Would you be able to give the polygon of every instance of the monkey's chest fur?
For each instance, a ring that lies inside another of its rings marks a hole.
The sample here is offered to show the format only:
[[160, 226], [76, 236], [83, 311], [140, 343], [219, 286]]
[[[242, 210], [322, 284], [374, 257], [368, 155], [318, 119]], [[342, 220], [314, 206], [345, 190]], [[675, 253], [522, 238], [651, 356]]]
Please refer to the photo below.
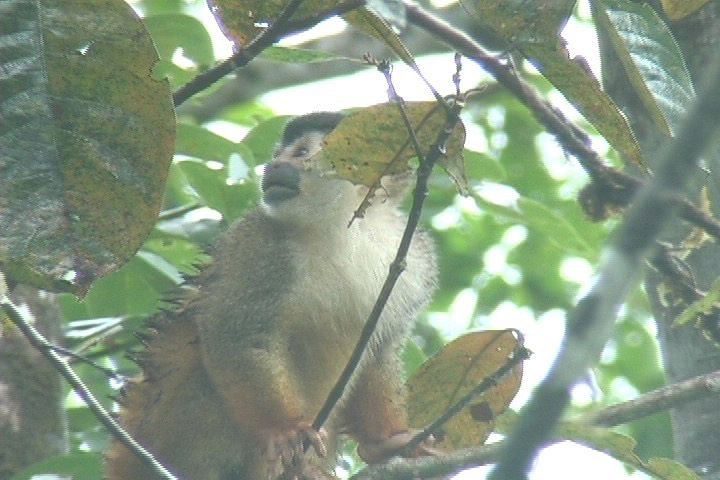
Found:
[[[203, 316], [200, 328], [220, 332], [227, 342], [214, 348], [223, 348], [223, 354], [232, 357], [239, 349], [252, 348], [274, 355], [289, 355], [288, 368], [293, 369], [292, 376], [303, 380], [298, 386], [308, 415], [314, 416], [342, 371], [379, 294], [400, 241], [405, 224], [395, 211], [388, 209], [355, 221], [349, 229], [343, 221], [338, 228], [295, 229], [263, 220], [253, 215], [243, 220], [218, 248], [214, 264], [215, 273], [208, 276], [207, 288], [214, 293], [206, 297], [201, 311], [211, 313]], [[390, 296], [370, 345], [370, 355], [378, 348], [401, 351], [415, 316], [430, 298], [435, 280], [435, 269], [432, 243], [423, 232], [417, 233], [407, 257], [407, 266]]]
[[[281, 301], [282, 321], [287, 327], [287, 348], [293, 359], [292, 365], [300, 371], [313, 372], [306, 384], [306, 398], [311, 399], [314, 408], [319, 408], [343, 369], [375, 304], [396, 253], [404, 225], [398, 218], [392, 223], [384, 221], [374, 225], [371, 219], [364, 219], [361, 223], [340, 231], [341, 238], [323, 238], [322, 241], [301, 243], [293, 259], [296, 281]], [[425, 235], [420, 233], [409, 253], [406, 271], [401, 275], [386, 304], [368, 350], [359, 369], [363, 368], [364, 362], [380, 348], [402, 351], [415, 316], [429, 298], [434, 280], [431, 245]]]

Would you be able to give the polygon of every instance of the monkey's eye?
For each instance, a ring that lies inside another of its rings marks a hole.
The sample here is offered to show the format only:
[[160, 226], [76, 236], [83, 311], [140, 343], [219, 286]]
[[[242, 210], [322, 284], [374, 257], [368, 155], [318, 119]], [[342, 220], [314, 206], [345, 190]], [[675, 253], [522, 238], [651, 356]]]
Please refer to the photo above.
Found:
[[308, 148], [304, 146], [300, 146], [295, 149], [293, 153], [293, 156], [297, 158], [298, 157], [302, 157], [307, 156], [309, 152]]

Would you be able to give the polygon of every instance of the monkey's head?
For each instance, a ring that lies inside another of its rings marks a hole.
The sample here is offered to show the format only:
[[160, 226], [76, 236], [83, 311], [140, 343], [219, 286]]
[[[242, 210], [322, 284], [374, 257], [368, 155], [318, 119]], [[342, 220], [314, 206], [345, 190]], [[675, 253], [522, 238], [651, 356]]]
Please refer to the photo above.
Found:
[[317, 112], [295, 118], [286, 125], [281, 140], [274, 153], [272, 161], [265, 166], [261, 185], [263, 210], [271, 217], [295, 223], [316, 223], [326, 221], [334, 222], [339, 219], [347, 223], [367, 192], [367, 187], [352, 184], [348, 181], [330, 176], [306, 167], [303, 163], [322, 149], [325, 136], [331, 132], [345, 116], [337, 112]]

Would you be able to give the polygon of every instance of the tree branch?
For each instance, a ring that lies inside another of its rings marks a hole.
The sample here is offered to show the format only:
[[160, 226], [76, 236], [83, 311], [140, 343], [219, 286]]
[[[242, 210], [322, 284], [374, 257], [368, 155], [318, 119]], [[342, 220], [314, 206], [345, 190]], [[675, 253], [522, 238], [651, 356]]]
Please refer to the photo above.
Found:
[[715, 132], [720, 110], [720, 56], [717, 56], [707, 74], [700, 94], [676, 138], [665, 143], [659, 155], [658, 167], [654, 177], [640, 192], [606, 251], [595, 286], [569, 314], [564, 344], [551, 370], [525, 408], [516, 428], [509, 438], [496, 468], [489, 477], [493, 480], [526, 479], [526, 473], [540, 445], [546, 441], [569, 401], [569, 388], [599, 356], [614, 326], [616, 314], [630, 288], [634, 286], [639, 276], [643, 261], [660, 232], [670, 221], [678, 206], [668, 205], [667, 196], [681, 193], [688, 177]]
[[47, 341], [39, 331], [22, 317], [13, 303], [5, 295], [0, 292], [0, 308], [21, 331], [31, 344], [54, 365], [57, 370], [65, 379], [103, 425], [109, 430], [111, 434], [121, 442], [156, 473], [158, 477], [171, 480], [177, 479], [145, 449], [134, 440], [112, 417], [97, 400], [92, 393], [62, 357], [57, 352], [55, 347]]
[[[571, 422], [590, 426], [609, 427], [631, 422], [650, 415], [660, 413], [682, 404], [714, 395], [720, 395], [720, 370], [671, 385], [662, 387], [631, 400], [607, 407]], [[398, 480], [443, 476], [465, 469], [494, 463], [499, 460], [501, 451], [507, 446], [507, 439], [496, 443], [454, 451], [435, 457], [424, 457], [409, 459], [394, 459], [385, 464], [369, 466], [354, 476], [352, 480], [365, 480], [391, 478]], [[571, 439], [560, 437], [552, 437], [542, 444], [545, 446]]]
[[712, 395], [720, 395], [720, 370], [711, 373], [698, 376], [676, 384], [665, 386], [637, 397], [631, 400], [605, 408], [590, 416], [590, 423], [595, 425], [608, 427], [628, 423], [653, 414], [668, 410], [685, 403]]
[[[581, 203], [590, 217], [596, 220], [605, 220], [608, 211], [616, 207], [627, 207], [636, 193], [642, 186], [644, 181], [608, 166], [590, 146], [588, 135], [581, 129], [567, 119], [541, 96], [534, 87], [516, 75], [515, 71], [489, 52], [464, 32], [457, 29], [415, 4], [406, 1], [408, 21], [425, 30], [447, 45], [478, 63], [525, 105], [535, 117], [557, 140], [564, 150], [574, 156], [592, 180], [593, 184], [581, 194]], [[680, 195], [670, 195], [668, 201], [680, 207], [680, 217], [701, 228], [720, 241], [720, 222], [704, 212]]]
[[303, 0], [289, 0], [285, 7], [278, 17], [268, 28], [263, 31], [245, 47], [241, 48], [229, 58], [216, 66], [200, 74], [176, 91], [173, 95], [174, 106], [178, 107], [186, 101], [193, 95], [207, 88], [236, 69], [245, 66], [264, 50], [282, 38], [298, 31], [307, 29], [327, 18], [347, 12], [365, 4], [365, 0], [349, 0], [311, 17], [294, 21], [290, 20], [299, 7]]
[[[379, 294], [375, 304], [364, 326], [357, 343], [344, 369], [314, 421], [312, 426], [318, 430], [327, 420], [333, 408], [342, 395], [349, 381], [356, 369], [371, 337], [374, 332], [385, 305], [400, 275], [404, 271], [406, 258], [415, 231], [419, 223], [423, 204], [428, 193], [428, 181], [434, 165], [441, 157], [446, 150], [446, 145], [459, 118], [459, 114], [463, 104], [458, 100], [448, 112], [448, 117], [443, 130], [438, 135], [437, 140], [425, 157], [422, 152], [416, 150], [420, 163], [417, 173], [417, 177], [413, 199], [406, 226], [395, 257], [390, 266], [388, 274]], [[401, 102], [397, 102], [406, 120], [407, 118]], [[410, 128], [409, 134], [411, 138], [415, 135]], [[418, 149], [416, 139], [414, 143]]]

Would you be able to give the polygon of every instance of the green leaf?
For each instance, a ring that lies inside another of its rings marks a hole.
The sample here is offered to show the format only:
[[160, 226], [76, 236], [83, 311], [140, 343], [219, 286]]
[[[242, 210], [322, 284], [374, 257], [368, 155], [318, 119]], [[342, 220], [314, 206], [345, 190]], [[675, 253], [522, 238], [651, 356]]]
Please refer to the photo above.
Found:
[[598, 27], [608, 35], [615, 51], [624, 67], [631, 83], [659, 129], [671, 135], [675, 134], [683, 121], [687, 107], [696, 98], [691, 79], [682, 54], [669, 28], [650, 6], [627, 0], [596, 0], [593, 11]]
[[487, 26], [499, 38], [510, 44], [546, 44], [552, 47], [559, 45], [558, 35], [572, 13], [576, 0], [568, 0], [536, 1], [531, 8], [525, 2], [519, 1], [495, 0], [462, 0], [461, 4], [479, 22]]
[[199, 268], [210, 259], [197, 244], [181, 237], [160, 232], [156, 230], [145, 244], [144, 248], [149, 251], [159, 255], [169, 262], [182, 273], [188, 275], [192, 275], [197, 274]]
[[501, 181], [506, 178], [506, 172], [502, 165], [496, 160], [485, 154], [465, 149], [463, 154], [466, 173], [467, 177], [478, 180]]
[[314, 50], [276, 46], [272, 46], [264, 50], [258, 57], [267, 60], [288, 63], [314, 63], [340, 60], [344, 61], [357, 62], [357, 60], [320, 51]]
[[580, 59], [571, 59], [563, 46], [559, 33], [572, 12], [576, 0], [562, 0], [542, 3], [530, 9], [524, 2], [509, 2], [505, 0], [463, 0], [462, 3], [480, 25], [517, 50], [535, 66], [552, 85], [560, 91], [568, 100], [628, 162], [638, 165], [645, 165], [640, 148], [626, 119], [615, 104], [605, 92]]
[[98, 479], [103, 477], [102, 468], [102, 455], [98, 453], [76, 453], [72, 454], [52, 457], [29, 467], [13, 476], [10, 480], [31, 480], [34, 475], [55, 475], [55, 478], [60, 479], [72, 478], [77, 479]]
[[174, 147], [174, 114], [168, 83], [152, 79], [152, 68], [158, 58], [149, 35], [131, 8], [123, 0], [88, 0], [82, 1], [43, 0], [10, 2], [0, 16], [0, 71], [5, 73], [0, 79], [0, 262], [11, 279], [44, 288], [84, 292], [93, 280], [119, 267], [136, 252], [152, 227], [160, 207], [168, 167]]
[[262, 164], [270, 161], [283, 129], [285, 125], [291, 117], [287, 116], [276, 116], [262, 122], [250, 131], [242, 140], [241, 144], [247, 147], [254, 157], [256, 164]]
[[717, 307], [720, 302], [720, 279], [716, 279], [703, 297], [687, 306], [684, 311], [677, 316], [673, 322], [672, 326], [677, 327], [692, 321], [697, 321], [698, 317], [702, 315], [707, 315], [713, 312]]
[[154, 40], [156, 47], [161, 58], [170, 60], [178, 48], [182, 48], [184, 56], [193, 61], [199, 66], [212, 64], [215, 59], [211, 39], [208, 32], [200, 21], [188, 15], [178, 14], [161, 14], [146, 16], [143, 20]]
[[182, 154], [204, 160], [214, 160], [226, 164], [230, 156], [238, 151], [237, 147], [235, 143], [202, 127], [196, 125], [185, 123], [178, 123], [176, 154]]
[[146, 315], [156, 312], [160, 304], [162, 296], [176, 286], [180, 278], [179, 273], [167, 264], [161, 265], [159, 260], [146, 252], [134, 257], [122, 267], [116, 271], [96, 281], [81, 302], [71, 295], [61, 295], [59, 299], [65, 318], [72, 319], [84, 319], [133, 315]]
[[189, 160], [185, 160], [178, 163], [179, 168], [185, 176], [188, 182], [207, 206], [216, 210], [229, 222], [240, 216], [249, 206], [253, 204], [256, 197], [256, 188], [254, 184], [249, 183], [227, 183], [227, 169], [223, 168], [219, 170], [210, 168], [204, 162]]
[[622, 462], [661, 480], [700, 480], [699, 476], [689, 468], [675, 461], [664, 458], [652, 458], [645, 462], [634, 451], [637, 445], [636, 441], [630, 437], [605, 428], [601, 428], [579, 423], [562, 422], [556, 431], [560, 437], [572, 440], [609, 455]]
[[593, 256], [593, 250], [572, 225], [564, 217], [537, 201], [526, 197], [519, 197], [514, 204], [510, 206], [493, 202], [473, 192], [473, 197], [481, 207], [489, 212], [501, 215], [536, 230], [541, 233], [551, 242], [564, 251], [587, 257]]

